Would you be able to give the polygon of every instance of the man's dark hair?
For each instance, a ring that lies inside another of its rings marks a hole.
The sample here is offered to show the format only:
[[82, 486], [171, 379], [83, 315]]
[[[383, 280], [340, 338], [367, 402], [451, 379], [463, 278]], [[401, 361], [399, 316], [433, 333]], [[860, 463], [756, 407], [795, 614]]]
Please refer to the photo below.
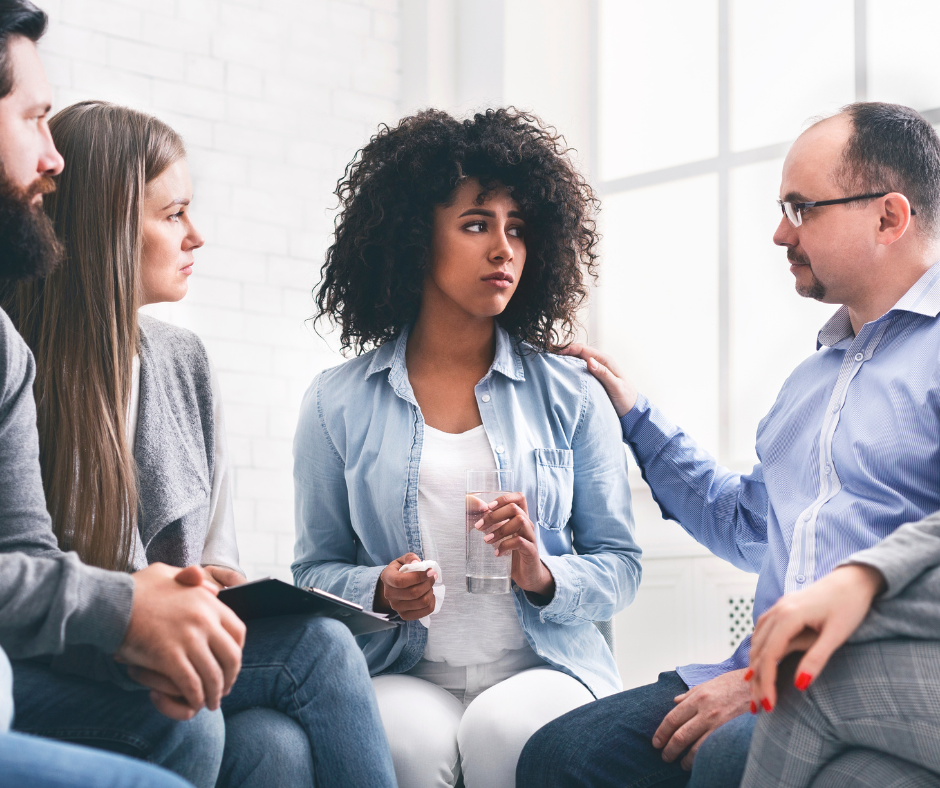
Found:
[[841, 110], [852, 120], [853, 131], [843, 153], [841, 166], [836, 171], [837, 181], [848, 195], [896, 191], [907, 197], [916, 213], [914, 227], [931, 238], [940, 235], [940, 139], [931, 124], [917, 112], [905, 106], [878, 102], [852, 103]]
[[587, 295], [585, 274], [596, 276], [597, 236], [593, 215], [598, 203], [590, 187], [569, 160], [563, 138], [532, 115], [510, 108], [489, 109], [461, 122], [443, 111], [428, 110], [403, 119], [394, 127], [384, 126], [355, 157], [335, 190], [340, 202], [334, 240], [326, 256], [317, 298], [317, 320], [327, 319], [341, 328], [340, 347], [361, 352], [390, 340], [418, 317], [425, 277], [430, 268], [434, 207], [448, 204], [461, 184], [474, 177], [481, 185], [479, 204], [495, 189], [504, 186], [519, 205], [526, 224], [526, 263], [518, 288], [498, 321], [511, 334], [540, 350], [552, 350], [571, 341], [577, 324], [577, 311]]
[[0, 0], [0, 100], [13, 90], [14, 75], [9, 56], [9, 43], [12, 37], [19, 35], [27, 38], [35, 43], [40, 39], [46, 30], [48, 19], [47, 14], [28, 0]]

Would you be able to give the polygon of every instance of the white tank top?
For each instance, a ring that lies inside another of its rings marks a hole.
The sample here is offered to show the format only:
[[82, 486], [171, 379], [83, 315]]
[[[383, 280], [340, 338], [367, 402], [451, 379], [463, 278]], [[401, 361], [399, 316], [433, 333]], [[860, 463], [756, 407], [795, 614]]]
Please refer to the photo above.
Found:
[[465, 572], [465, 517], [466, 471], [472, 469], [496, 469], [494, 456], [483, 425], [458, 435], [445, 433], [425, 425], [418, 486], [418, 517], [425, 559], [435, 559], [441, 566], [446, 594], [441, 610], [431, 618], [424, 659], [456, 666], [478, 665], [495, 661], [509, 652], [528, 647], [528, 643], [520, 625], [511, 594], [495, 595], [470, 594], [466, 589]]

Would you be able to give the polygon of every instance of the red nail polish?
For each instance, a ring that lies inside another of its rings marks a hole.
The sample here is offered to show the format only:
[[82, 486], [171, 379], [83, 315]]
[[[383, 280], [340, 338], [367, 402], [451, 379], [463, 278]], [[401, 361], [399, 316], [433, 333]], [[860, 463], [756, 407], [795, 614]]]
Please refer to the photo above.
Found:
[[806, 690], [810, 685], [813, 679], [812, 675], [805, 672], [801, 672], [795, 682], [795, 687], [802, 692]]
[[743, 679], [745, 682], [750, 681], [754, 674], [754, 673], [753, 669], [748, 669], [745, 674], [744, 673]]
[[750, 711], [752, 715], [756, 715], [757, 713], [757, 707], [756, 703], [752, 700], [750, 703]]
[[761, 700], [761, 707], [767, 712], [771, 712], [773, 708], [769, 701], [765, 698]]

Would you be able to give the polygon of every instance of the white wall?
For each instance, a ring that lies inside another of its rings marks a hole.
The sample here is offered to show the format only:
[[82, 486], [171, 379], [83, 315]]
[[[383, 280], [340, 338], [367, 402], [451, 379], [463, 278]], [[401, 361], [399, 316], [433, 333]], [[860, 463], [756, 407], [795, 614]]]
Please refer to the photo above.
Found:
[[55, 109], [89, 97], [115, 101], [159, 115], [185, 136], [194, 183], [193, 216], [208, 242], [198, 253], [189, 296], [176, 306], [151, 308], [154, 314], [194, 330], [203, 338], [219, 373], [235, 476], [236, 520], [243, 567], [251, 577], [270, 574], [288, 579], [294, 544], [291, 443], [301, 398], [315, 371], [343, 360], [304, 323], [314, 310], [309, 292], [317, 277], [331, 229], [332, 190], [346, 163], [379, 123], [396, 119], [399, 88], [399, 12], [397, 0], [84, 0], [39, 0], [52, 22], [40, 48], [54, 91]]

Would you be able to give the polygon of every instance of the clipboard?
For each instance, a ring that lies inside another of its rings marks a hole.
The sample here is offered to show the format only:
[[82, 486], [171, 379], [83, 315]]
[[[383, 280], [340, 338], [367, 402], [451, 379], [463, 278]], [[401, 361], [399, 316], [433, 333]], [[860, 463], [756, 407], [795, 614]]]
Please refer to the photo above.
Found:
[[274, 578], [266, 578], [223, 589], [219, 593], [217, 598], [228, 606], [244, 621], [286, 615], [307, 615], [333, 618], [345, 624], [355, 636], [396, 628], [400, 622], [388, 620], [386, 615], [364, 610], [362, 606], [313, 587], [300, 588]]

